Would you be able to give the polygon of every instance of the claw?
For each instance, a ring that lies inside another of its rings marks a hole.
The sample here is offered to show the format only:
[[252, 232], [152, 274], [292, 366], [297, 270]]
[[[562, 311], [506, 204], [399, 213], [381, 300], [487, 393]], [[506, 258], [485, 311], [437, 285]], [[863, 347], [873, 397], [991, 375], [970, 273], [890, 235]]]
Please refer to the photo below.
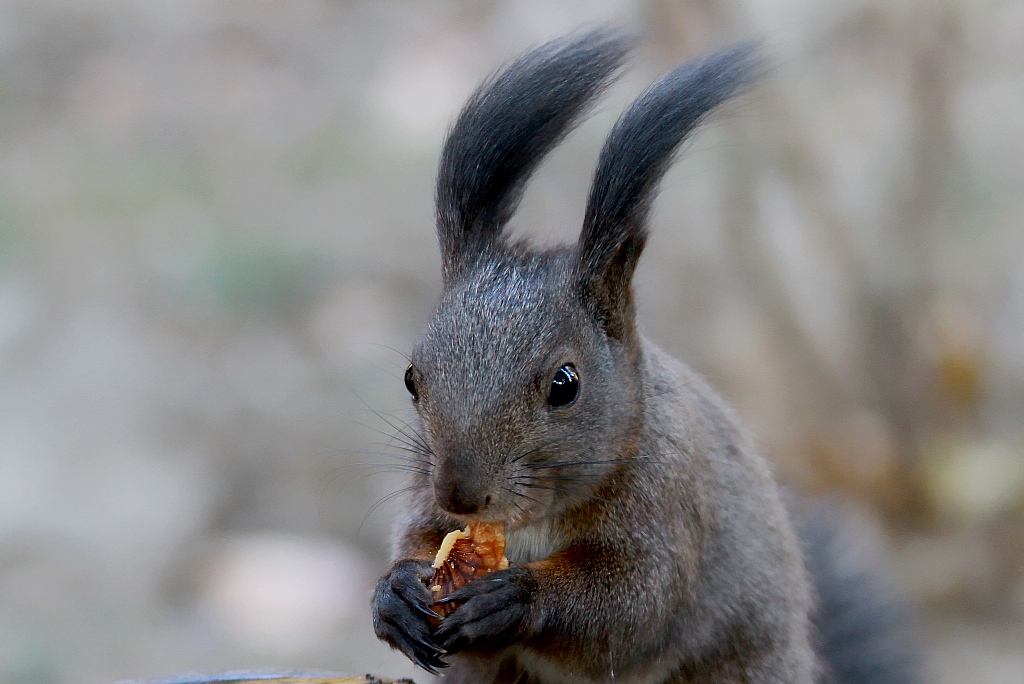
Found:
[[431, 659], [431, 664], [436, 667], [441, 669], [448, 668], [450, 664], [442, 659], [438, 656]]
[[412, 636], [405, 636], [397, 641], [399, 649], [417, 665], [432, 674], [438, 674], [437, 669], [443, 669], [450, 665], [441, 659], [442, 651], [437, 647]]
[[435, 641], [448, 638], [453, 633], [459, 629], [459, 626], [450, 620], [446, 619], [435, 631], [433, 635]]
[[421, 637], [411, 635], [406, 638], [414, 644], [419, 647], [420, 651], [435, 658], [439, 657], [444, 654], [444, 653], [440, 647], [428, 641]]
[[396, 565], [391, 574], [381, 579], [375, 592], [373, 603], [374, 628], [377, 636], [401, 652], [419, 667], [432, 674], [449, 666], [442, 658], [446, 654], [431, 638], [432, 620], [440, 620], [440, 616], [429, 607], [430, 594], [420, 578], [431, 573], [413, 561], [405, 561]]
[[440, 615], [429, 607], [418, 604], [410, 604], [418, 613], [427, 617], [439, 620], [443, 619], [441, 615]]
[[454, 602], [465, 602], [472, 598], [500, 590], [511, 583], [509, 577], [497, 577], [493, 578], [485, 577], [473, 581], [467, 584], [445, 597], [434, 601], [434, 605], [442, 605]]
[[422, 659], [418, 654], [413, 654], [415, 655], [410, 656], [416, 665], [433, 675], [439, 675], [437, 669], [427, 662]]
[[462, 650], [464, 643], [458, 643], [462, 641], [458, 635], [454, 635], [445, 642], [445, 650], [450, 653], [454, 654]]
[[425, 587], [417, 587], [414, 589], [400, 582], [392, 582], [392, 587], [395, 593], [407, 604], [417, 612], [423, 616], [439, 620], [442, 617], [430, 608], [427, 603], [430, 599], [430, 595], [426, 591]]

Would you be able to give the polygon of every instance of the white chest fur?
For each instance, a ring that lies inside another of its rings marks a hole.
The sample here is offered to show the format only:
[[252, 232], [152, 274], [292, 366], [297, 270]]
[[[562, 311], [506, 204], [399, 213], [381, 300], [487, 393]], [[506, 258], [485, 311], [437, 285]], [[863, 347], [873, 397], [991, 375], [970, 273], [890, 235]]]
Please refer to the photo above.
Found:
[[542, 521], [509, 531], [506, 542], [506, 556], [511, 563], [528, 563], [545, 559], [564, 548], [565, 540], [551, 521]]

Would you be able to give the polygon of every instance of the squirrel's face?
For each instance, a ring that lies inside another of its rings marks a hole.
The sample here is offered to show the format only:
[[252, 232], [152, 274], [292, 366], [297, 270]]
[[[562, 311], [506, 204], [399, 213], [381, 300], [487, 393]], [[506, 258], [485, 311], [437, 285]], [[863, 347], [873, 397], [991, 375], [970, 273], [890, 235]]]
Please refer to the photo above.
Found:
[[432, 453], [432, 486], [437, 505], [457, 518], [519, 523], [535, 519], [593, 495], [592, 489], [612, 467], [639, 411], [635, 363], [618, 342], [608, 337], [584, 306], [574, 282], [571, 256], [567, 253], [508, 257], [490, 263], [450, 287], [414, 350], [406, 381]]
[[530, 52], [484, 82], [470, 98], [447, 135], [439, 163], [436, 192], [436, 221], [445, 290], [440, 305], [415, 349], [406, 379], [424, 428], [424, 438], [432, 453], [431, 478], [437, 505], [457, 517], [512, 522], [530, 520], [598, 495], [594, 490], [620, 459], [629, 457], [642, 421], [643, 405], [638, 366], [640, 362], [631, 280], [647, 238], [647, 219], [656, 189], [680, 144], [706, 114], [755, 76], [754, 45], [742, 46], [672, 72], [641, 95], [620, 118], [607, 138], [595, 169], [578, 243], [556, 250], [532, 253], [524, 244], [512, 244], [503, 234], [531, 174], [613, 80], [633, 42], [615, 31], [599, 30], [550, 42]]

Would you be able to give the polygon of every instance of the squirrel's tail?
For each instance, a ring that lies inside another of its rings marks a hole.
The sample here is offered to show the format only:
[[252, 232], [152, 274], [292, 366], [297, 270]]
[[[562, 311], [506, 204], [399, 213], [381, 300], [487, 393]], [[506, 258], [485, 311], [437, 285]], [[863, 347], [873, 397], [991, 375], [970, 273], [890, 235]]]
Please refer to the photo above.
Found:
[[833, 684], [918, 684], [922, 681], [920, 645], [916, 634], [911, 608], [889, 577], [877, 543], [871, 538], [869, 525], [858, 523], [858, 516], [849, 514], [831, 502], [801, 506], [796, 517], [807, 564], [818, 598], [813, 624], [816, 630], [817, 645], [824, 671], [823, 681]]

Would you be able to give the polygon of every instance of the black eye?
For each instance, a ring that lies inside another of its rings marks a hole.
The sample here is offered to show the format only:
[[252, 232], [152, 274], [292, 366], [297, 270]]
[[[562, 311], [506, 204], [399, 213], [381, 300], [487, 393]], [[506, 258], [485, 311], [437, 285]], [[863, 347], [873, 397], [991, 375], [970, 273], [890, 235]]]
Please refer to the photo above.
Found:
[[404, 380], [405, 386], [412, 397], [414, 401], [418, 400], [418, 393], [415, 381], [412, 363], [407, 368], [404, 375]]
[[557, 369], [551, 384], [548, 400], [549, 405], [554, 408], [564, 407], [573, 403], [579, 394], [579, 376], [573, 364], [567, 364]]

